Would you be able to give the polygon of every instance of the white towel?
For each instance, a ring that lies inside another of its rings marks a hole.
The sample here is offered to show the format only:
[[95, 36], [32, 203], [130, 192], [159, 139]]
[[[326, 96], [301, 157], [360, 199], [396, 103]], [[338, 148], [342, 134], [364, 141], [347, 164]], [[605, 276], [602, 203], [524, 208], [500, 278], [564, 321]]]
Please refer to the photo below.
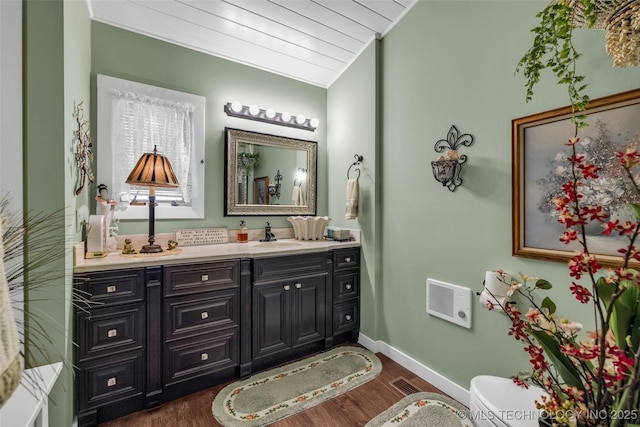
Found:
[[292, 204], [298, 206], [302, 206], [303, 204], [302, 195], [302, 191], [299, 185], [294, 185], [292, 195]]
[[358, 179], [348, 179], [346, 193], [346, 210], [345, 219], [356, 219], [357, 215], [359, 196], [359, 184]]

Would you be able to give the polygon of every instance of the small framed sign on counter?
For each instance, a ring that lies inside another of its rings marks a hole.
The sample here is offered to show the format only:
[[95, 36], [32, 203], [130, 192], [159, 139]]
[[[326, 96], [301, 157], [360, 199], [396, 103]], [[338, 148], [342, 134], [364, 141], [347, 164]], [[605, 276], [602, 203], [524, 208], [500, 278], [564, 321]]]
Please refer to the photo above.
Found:
[[205, 245], [227, 243], [229, 242], [228, 233], [228, 228], [224, 227], [219, 228], [191, 229], [179, 230], [175, 230], [176, 240], [179, 246], [188, 246]]

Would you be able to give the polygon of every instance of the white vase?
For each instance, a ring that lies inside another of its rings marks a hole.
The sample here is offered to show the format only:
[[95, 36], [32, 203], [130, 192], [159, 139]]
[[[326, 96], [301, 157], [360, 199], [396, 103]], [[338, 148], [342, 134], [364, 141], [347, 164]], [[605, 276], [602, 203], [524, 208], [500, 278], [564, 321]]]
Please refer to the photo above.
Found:
[[294, 216], [286, 218], [292, 224], [294, 231], [294, 235], [297, 240], [321, 240], [324, 236], [324, 231], [330, 218], [326, 216], [322, 217], [312, 216]]

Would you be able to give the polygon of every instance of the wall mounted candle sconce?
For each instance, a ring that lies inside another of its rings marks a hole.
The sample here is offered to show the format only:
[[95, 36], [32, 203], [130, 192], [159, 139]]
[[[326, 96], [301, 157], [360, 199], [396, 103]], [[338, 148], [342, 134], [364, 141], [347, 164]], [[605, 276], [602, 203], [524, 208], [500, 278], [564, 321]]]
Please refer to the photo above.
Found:
[[472, 145], [474, 138], [469, 134], [464, 134], [460, 135], [458, 129], [452, 124], [446, 139], [442, 139], [436, 142], [434, 148], [436, 152], [441, 153], [447, 150], [438, 160], [431, 162], [434, 178], [452, 192], [463, 182], [460, 177], [461, 167], [467, 160], [467, 155], [459, 155], [458, 148], [462, 145], [467, 147]]
[[247, 106], [241, 104], [238, 100], [224, 105], [224, 111], [229, 116], [265, 122], [267, 123], [291, 127], [311, 131], [315, 131], [319, 124], [319, 120], [316, 118], [309, 119], [301, 114], [294, 116], [287, 112], [276, 112], [273, 108], [263, 109], [255, 105]]
[[274, 177], [275, 183], [274, 181], [270, 181], [268, 185], [268, 190], [270, 197], [274, 197], [274, 196], [278, 199], [280, 198], [281, 192], [281, 182], [283, 177], [280, 172], [280, 170], [278, 170], [276, 175]]

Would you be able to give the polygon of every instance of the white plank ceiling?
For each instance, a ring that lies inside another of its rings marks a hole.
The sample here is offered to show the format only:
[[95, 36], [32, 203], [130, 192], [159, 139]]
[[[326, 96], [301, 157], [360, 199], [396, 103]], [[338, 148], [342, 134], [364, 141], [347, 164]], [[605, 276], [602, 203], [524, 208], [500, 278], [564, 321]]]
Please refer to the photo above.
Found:
[[384, 36], [408, 11], [418, 0], [88, 0], [92, 19], [182, 46], [326, 88], [339, 76], [374, 38]]

